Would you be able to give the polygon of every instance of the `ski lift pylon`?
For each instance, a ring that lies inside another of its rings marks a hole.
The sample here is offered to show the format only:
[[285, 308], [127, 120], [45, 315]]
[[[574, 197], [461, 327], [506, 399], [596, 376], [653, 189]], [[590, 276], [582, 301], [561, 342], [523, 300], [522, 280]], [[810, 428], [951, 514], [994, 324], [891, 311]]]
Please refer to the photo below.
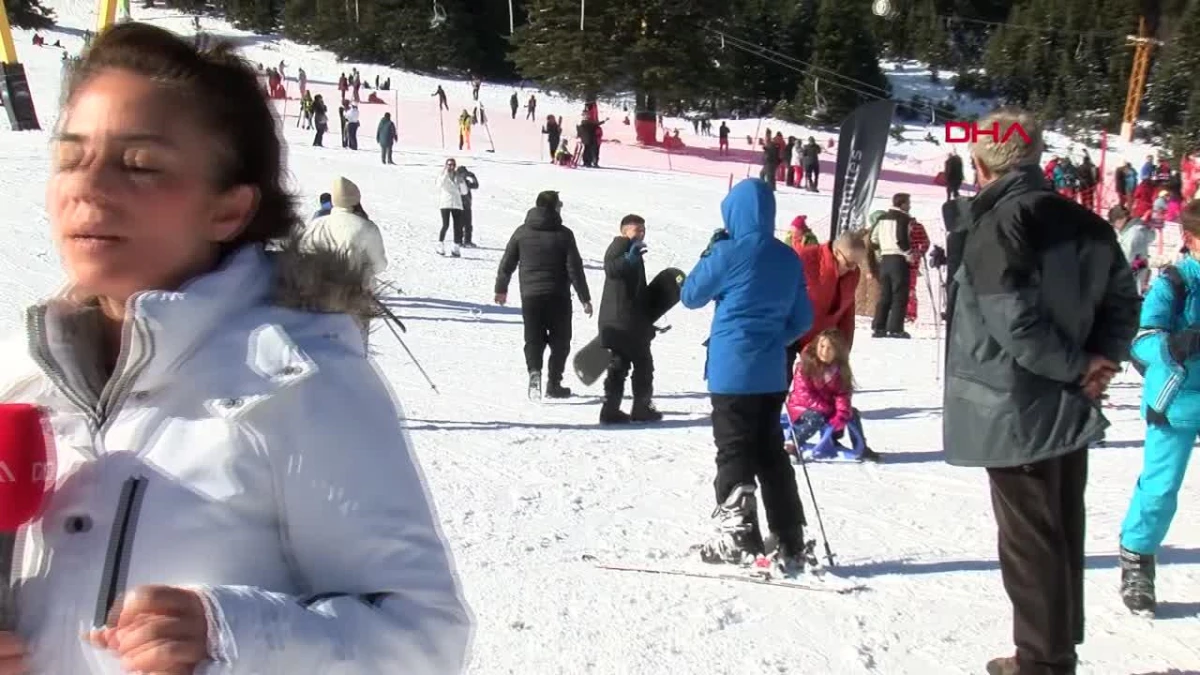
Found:
[[814, 101], [816, 108], [816, 113], [819, 115], [823, 115], [826, 111], [826, 102], [819, 89], [819, 78], [814, 78], [813, 86], [814, 90]]

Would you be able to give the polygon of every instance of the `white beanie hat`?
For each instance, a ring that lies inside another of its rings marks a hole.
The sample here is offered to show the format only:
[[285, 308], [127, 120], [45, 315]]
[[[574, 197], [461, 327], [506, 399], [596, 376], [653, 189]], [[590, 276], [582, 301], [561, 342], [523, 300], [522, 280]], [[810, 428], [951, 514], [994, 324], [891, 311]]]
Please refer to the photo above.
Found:
[[361, 198], [359, 188], [351, 181], [342, 176], [335, 180], [330, 193], [333, 206], [346, 209], [352, 209], [360, 204]]

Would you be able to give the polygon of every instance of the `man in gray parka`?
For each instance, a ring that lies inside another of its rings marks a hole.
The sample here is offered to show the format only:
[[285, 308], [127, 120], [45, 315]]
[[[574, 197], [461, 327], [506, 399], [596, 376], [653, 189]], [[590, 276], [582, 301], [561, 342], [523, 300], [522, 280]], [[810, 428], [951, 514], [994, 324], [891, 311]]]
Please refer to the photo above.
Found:
[[1076, 669], [1076, 645], [1083, 642], [1084, 495], [1087, 479], [1088, 446], [1102, 439], [1108, 423], [1099, 408], [1102, 395], [1127, 354], [1138, 325], [1139, 297], [1111, 225], [1081, 206], [1056, 194], [1045, 182], [1038, 164], [1043, 148], [1041, 130], [1032, 115], [1001, 109], [980, 122], [981, 127], [1021, 125], [1031, 142], [1012, 132], [1007, 139], [980, 138], [970, 148], [983, 189], [972, 201], [949, 319], [944, 406], [944, 447], [948, 464], [987, 468], [999, 538], [999, 560], [1003, 582], [1013, 607], [1015, 656], [993, 659], [987, 666], [988, 675], [1071, 675]]

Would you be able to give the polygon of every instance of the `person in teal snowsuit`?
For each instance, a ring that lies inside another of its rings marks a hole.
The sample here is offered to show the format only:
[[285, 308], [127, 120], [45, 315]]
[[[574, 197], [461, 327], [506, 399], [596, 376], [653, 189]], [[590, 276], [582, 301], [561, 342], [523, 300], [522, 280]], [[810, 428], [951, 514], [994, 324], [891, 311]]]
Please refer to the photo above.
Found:
[[1152, 614], [1155, 608], [1155, 554], [1166, 536], [1177, 507], [1178, 496], [1193, 447], [1200, 432], [1200, 259], [1200, 202], [1193, 202], [1182, 213], [1183, 239], [1193, 253], [1154, 280], [1143, 301], [1139, 334], [1132, 345], [1133, 358], [1144, 370], [1142, 413], [1147, 422], [1143, 466], [1121, 529], [1122, 598], [1131, 612]]

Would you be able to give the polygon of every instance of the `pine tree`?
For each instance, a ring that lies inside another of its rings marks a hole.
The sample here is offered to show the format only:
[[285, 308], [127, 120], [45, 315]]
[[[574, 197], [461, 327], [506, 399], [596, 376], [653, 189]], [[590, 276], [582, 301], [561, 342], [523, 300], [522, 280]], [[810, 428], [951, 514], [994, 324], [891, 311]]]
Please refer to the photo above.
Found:
[[1200, 83], [1200, 4], [1191, 2], [1176, 26], [1176, 30], [1166, 46], [1162, 50], [1152, 70], [1146, 94], [1146, 106], [1148, 115], [1152, 120], [1165, 127], [1174, 127], [1181, 124], [1187, 111], [1187, 104], [1192, 92]]
[[[580, 28], [580, 5], [578, 0], [528, 0], [528, 22], [515, 32], [510, 57], [524, 77], [538, 81], [545, 87], [590, 100], [605, 91], [626, 74], [621, 71], [624, 61], [619, 51], [633, 38], [620, 16], [624, 6], [611, 0], [593, 0], [584, 21], [584, 28]], [[625, 29], [625, 33], [618, 33], [618, 26]]]
[[41, 4], [40, 0], [3, 0], [9, 21], [13, 26], [26, 29], [39, 29], [48, 28], [54, 25], [54, 12]]
[[[806, 83], [820, 82], [811, 89], [802, 85], [797, 98], [799, 107], [805, 112], [811, 111], [813, 118], [820, 123], [838, 123], [861, 103], [890, 96], [890, 85], [880, 69], [877, 50], [867, 22], [862, 19], [870, 12], [868, 0], [823, 0], [819, 6], [812, 64], [817, 67], [810, 69]], [[834, 77], [830, 71], [843, 77]]]

